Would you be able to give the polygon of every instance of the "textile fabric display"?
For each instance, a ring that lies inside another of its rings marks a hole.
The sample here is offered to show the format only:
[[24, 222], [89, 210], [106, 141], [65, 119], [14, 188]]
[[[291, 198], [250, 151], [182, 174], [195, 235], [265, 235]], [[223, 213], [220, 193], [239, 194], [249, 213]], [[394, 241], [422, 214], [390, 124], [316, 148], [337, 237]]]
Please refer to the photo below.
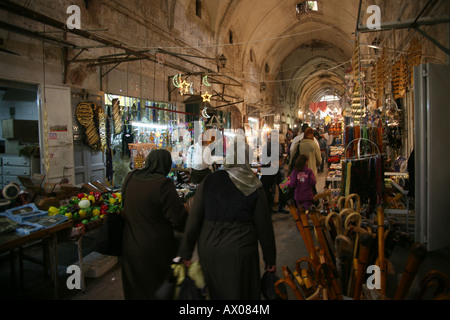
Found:
[[367, 143], [362, 140], [359, 147], [357, 143], [353, 143], [349, 145], [353, 140], [358, 139], [364, 139], [372, 141], [378, 148], [377, 152], [382, 152], [383, 146], [382, 127], [364, 126], [356, 125], [354, 126], [346, 126], [344, 133], [344, 145], [349, 147], [347, 149], [346, 157], [350, 158], [356, 156], [359, 148], [361, 154], [367, 154], [374, 153], [373, 151], [374, 147], [372, 143]]
[[342, 174], [341, 193], [344, 197], [354, 193], [359, 195], [362, 203], [369, 202], [371, 206], [382, 204], [382, 198], [384, 175], [382, 171], [382, 157], [378, 155], [360, 159], [347, 159], [342, 162]]
[[322, 101], [320, 102], [314, 102], [310, 103], [309, 109], [310, 109], [315, 115], [317, 111], [320, 110], [323, 112], [325, 112], [327, 108], [327, 103], [326, 101]]

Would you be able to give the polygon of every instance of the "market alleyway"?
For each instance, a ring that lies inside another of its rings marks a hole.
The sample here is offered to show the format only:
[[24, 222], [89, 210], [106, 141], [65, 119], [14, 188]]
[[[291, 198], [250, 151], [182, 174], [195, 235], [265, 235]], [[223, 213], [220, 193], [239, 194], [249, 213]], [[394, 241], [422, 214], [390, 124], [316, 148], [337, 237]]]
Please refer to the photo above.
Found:
[[[84, 293], [79, 290], [68, 290], [65, 283], [67, 266], [77, 262], [77, 247], [69, 243], [60, 243], [58, 248], [59, 260], [60, 288], [58, 300], [123, 300], [120, 261], [108, 271], [98, 278], [86, 278], [86, 288]], [[10, 266], [8, 257], [4, 256], [0, 258], [0, 267], [1, 299], [54, 299], [54, 292], [49, 280], [43, 276], [43, 266], [27, 260], [23, 261], [23, 287], [12, 294]], [[272, 216], [277, 246], [277, 275], [281, 277], [282, 265], [288, 266], [291, 270], [295, 270], [295, 262], [300, 258], [308, 255], [302, 239], [291, 214], [275, 213]], [[413, 298], [417, 293], [419, 282], [428, 271], [436, 269], [450, 275], [450, 249], [441, 251], [429, 253], [425, 261], [422, 265], [410, 291], [409, 298]], [[388, 279], [388, 283], [397, 283], [405, 267], [409, 252], [409, 243], [399, 243], [394, 249], [390, 260], [395, 269], [393, 274]], [[90, 247], [95, 236], [95, 231], [85, 235], [83, 239], [83, 256], [93, 251]], [[318, 192], [322, 191], [325, 186], [326, 172], [318, 175]], [[42, 255], [41, 246], [34, 248], [29, 248], [27, 255]], [[291, 290], [287, 289], [289, 300], [297, 300]], [[264, 264], [261, 263], [261, 271]], [[17, 269], [16, 274], [19, 274]], [[387, 295], [392, 296], [392, 293]]]

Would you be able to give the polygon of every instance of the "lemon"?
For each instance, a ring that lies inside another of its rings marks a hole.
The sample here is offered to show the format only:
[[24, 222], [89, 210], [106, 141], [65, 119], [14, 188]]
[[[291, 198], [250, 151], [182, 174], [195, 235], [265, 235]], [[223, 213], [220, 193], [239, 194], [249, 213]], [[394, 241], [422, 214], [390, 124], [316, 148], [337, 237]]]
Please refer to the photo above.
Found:
[[48, 210], [48, 214], [50, 215], [54, 215], [59, 214], [59, 209], [53, 206], [50, 206]]

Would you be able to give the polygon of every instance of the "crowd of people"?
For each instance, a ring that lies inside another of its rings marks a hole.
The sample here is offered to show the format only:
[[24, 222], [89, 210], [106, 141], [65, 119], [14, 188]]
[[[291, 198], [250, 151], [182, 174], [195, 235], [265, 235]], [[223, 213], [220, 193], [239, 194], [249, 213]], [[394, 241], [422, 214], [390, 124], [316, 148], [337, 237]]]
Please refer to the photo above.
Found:
[[[165, 150], [155, 150], [149, 153], [143, 169], [134, 170], [127, 175], [122, 189], [124, 206], [125, 225], [122, 250], [122, 279], [125, 299], [156, 299], [155, 293], [167, 277], [176, 257], [189, 268], [196, 250], [202, 268], [210, 299], [221, 300], [246, 300], [261, 299], [259, 243], [266, 271], [276, 272], [276, 247], [271, 212], [288, 212], [285, 208], [288, 198], [279, 190], [278, 210], [273, 210], [275, 192], [281, 182], [289, 176], [296, 203], [309, 209], [315, 193], [316, 175], [323, 170], [327, 159], [330, 136], [320, 131], [315, 137], [313, 129], [303, 125], [300, 132], [288, 131], [285, 142], [280, 144], [281, 148], [279, 163], [266, 163], [261, 166], [277, 166], [277, 174], [258, 176], [252, 169], [248, 157], [248, 145], [243, 159], [237, 158], [242, 156], [237, 150], [238, 142], [234, 143], [234, 161], [224, 163], [223, 170], [211, 170], [210, 166], [191, 165], [191, 176], [198, 184], [192, 205], [188, 208], [178, 196], [173, 181], [167, 177], [172, 165], [171, 153]], [[194, 150], [208, 148], [196, 142], [187, 156], [192, 159], [202, 153]], [[267, 144], [265, 152], [271, 152], [271, 146]]]

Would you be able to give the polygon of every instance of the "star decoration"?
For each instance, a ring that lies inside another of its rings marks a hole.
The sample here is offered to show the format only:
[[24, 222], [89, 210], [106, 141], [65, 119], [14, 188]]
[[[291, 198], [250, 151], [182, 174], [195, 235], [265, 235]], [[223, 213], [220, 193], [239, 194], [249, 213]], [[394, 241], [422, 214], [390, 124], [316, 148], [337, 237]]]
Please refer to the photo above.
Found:
[[185, 81], [187, 80], [182, 80], [184, 81], [180, 83], [180, 94], [188, 93], [189, 92], [189, 88], [191, 85], [192, 84]]
[[207, 92], [206, 92], [202, 95], [200, 96], [203, 98], [203, 102], [210, 102], [210, 98], [213, 96]]

